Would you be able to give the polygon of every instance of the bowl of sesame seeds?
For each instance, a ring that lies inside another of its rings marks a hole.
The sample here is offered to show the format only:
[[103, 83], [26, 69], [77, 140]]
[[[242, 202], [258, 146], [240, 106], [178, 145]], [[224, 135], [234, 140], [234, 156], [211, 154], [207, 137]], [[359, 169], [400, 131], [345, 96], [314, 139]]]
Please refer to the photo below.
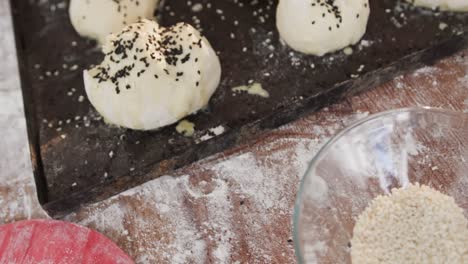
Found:
[[373, 115], [346, 128], [327, 143], [312, 160], [302, 180], [295, 207], [294, 218], [294, 238], [296, 254], [299, 263], [465, 263], [468, 259], [468, 141], [468, 114], [459, 112], [430, 108], [410, 108], [394, 110]]

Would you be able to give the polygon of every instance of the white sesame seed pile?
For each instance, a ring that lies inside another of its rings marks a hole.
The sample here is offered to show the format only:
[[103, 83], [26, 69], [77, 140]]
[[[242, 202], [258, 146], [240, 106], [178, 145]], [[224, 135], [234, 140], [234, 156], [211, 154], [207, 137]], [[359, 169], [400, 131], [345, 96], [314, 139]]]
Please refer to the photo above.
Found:
[[402, 189], [393, 189], [392, 194], [375, 198], [364, 212], [359, 216], [354, 229], [351, 252], [352, 262], [361, 264], [372, 263], [468, 263], [468, 222], [463, 213], [463, 209], [457, 206], [453, 198], [428, 187], [415, 184]]

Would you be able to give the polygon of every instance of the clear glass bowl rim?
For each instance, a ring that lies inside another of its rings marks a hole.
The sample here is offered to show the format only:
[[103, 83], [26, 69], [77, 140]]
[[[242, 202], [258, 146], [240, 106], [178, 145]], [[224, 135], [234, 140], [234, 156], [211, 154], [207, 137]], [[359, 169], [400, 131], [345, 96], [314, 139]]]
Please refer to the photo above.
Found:
[[300, 182], [299, 188], [296, 197], [293, 216], [293, 236], [295, 253], [298, 263], [304, 263], [299, 242], [299, 232], [300, 208], [302, 201], [305, 180], [310, 171], [320, 159], [338, 140], [351, 131], [362, 125], [383, 117], [395, 115], [403, 113], [432, 113], [440, 115], [462, 116], [466, 116], [468, 121], [468, 114], [460, 111], [431, 107], [409, 107], [407, 108], [402, 108], [389, 110], [373, 114], [367, 117], [353, 123], [339, 132], [328, 141], [317, 153], [310, 162]]

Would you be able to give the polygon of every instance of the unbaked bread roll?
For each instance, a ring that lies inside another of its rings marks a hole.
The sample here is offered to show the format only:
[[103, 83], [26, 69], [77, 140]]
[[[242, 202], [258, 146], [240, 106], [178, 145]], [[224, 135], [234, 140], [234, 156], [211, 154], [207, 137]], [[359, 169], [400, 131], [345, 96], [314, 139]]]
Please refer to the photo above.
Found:
[[277, 25], [281, 38], [293, 49], [303, 53], [321, 56], [327, 53], [342, 49], [359, 41], [365, 33], [370, 11], [368, 0], [280, 0], [277, 10]]
[[127, 25], [137, 22], [141, 19], [146, 18], [152, 18], [159, 2], [159, 0], [70, 0], [69, 14], [72, 24], [77, 32], [82, 36], [95, 39], [102, 45], [109, 34], [118, 32]]
[[167, 28], [159, 26], [155, 21], [144, 20], [128, 26], [119, 33], [110, 35], [102, 49], [106, 55], [104, 61], [99, 65], [89, 70], [84, 72], [85, 89], [91, 103], [104, 118], [109, 123], [128, 128], [140, 130], [151, 130], [175, 123], [184, 117], [205, 107], [220, 82], [221, 70], [219, 59], [207, 39], [201, 36], [199, 32], [189, 24], [179, 23], [172, 27]]

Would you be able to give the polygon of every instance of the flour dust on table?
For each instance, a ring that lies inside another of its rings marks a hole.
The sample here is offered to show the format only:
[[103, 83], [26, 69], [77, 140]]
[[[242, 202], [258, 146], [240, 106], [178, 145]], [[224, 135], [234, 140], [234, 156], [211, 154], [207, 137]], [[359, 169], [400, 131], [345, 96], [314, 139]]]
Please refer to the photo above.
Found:
[[[189, 170], [189, 174], [176, 177], [162, 177], [120, 194], [107, 200], [80, 210], [66, 217], [67, 220], [79, 223], [103, 232], [115, 241], [140, 263], [237, 263], [293, 263], [294, 259], [290, 221], [297, 186], [311, 158], [331, 136], [342, 126], [366, 117], [369, 113], [359, 113], [343, 116], [328, 112], [326, 122], [334, 125], [326, 127], [318, 119], [303, 126], [288, 125], [263, 137], [261, 144], [254, 144], [248, 149], [242, 149], [227, 156], [222, 155], [201, 162]], [[288, 167], [283, 164], [284, 160], [288, 160]]]

